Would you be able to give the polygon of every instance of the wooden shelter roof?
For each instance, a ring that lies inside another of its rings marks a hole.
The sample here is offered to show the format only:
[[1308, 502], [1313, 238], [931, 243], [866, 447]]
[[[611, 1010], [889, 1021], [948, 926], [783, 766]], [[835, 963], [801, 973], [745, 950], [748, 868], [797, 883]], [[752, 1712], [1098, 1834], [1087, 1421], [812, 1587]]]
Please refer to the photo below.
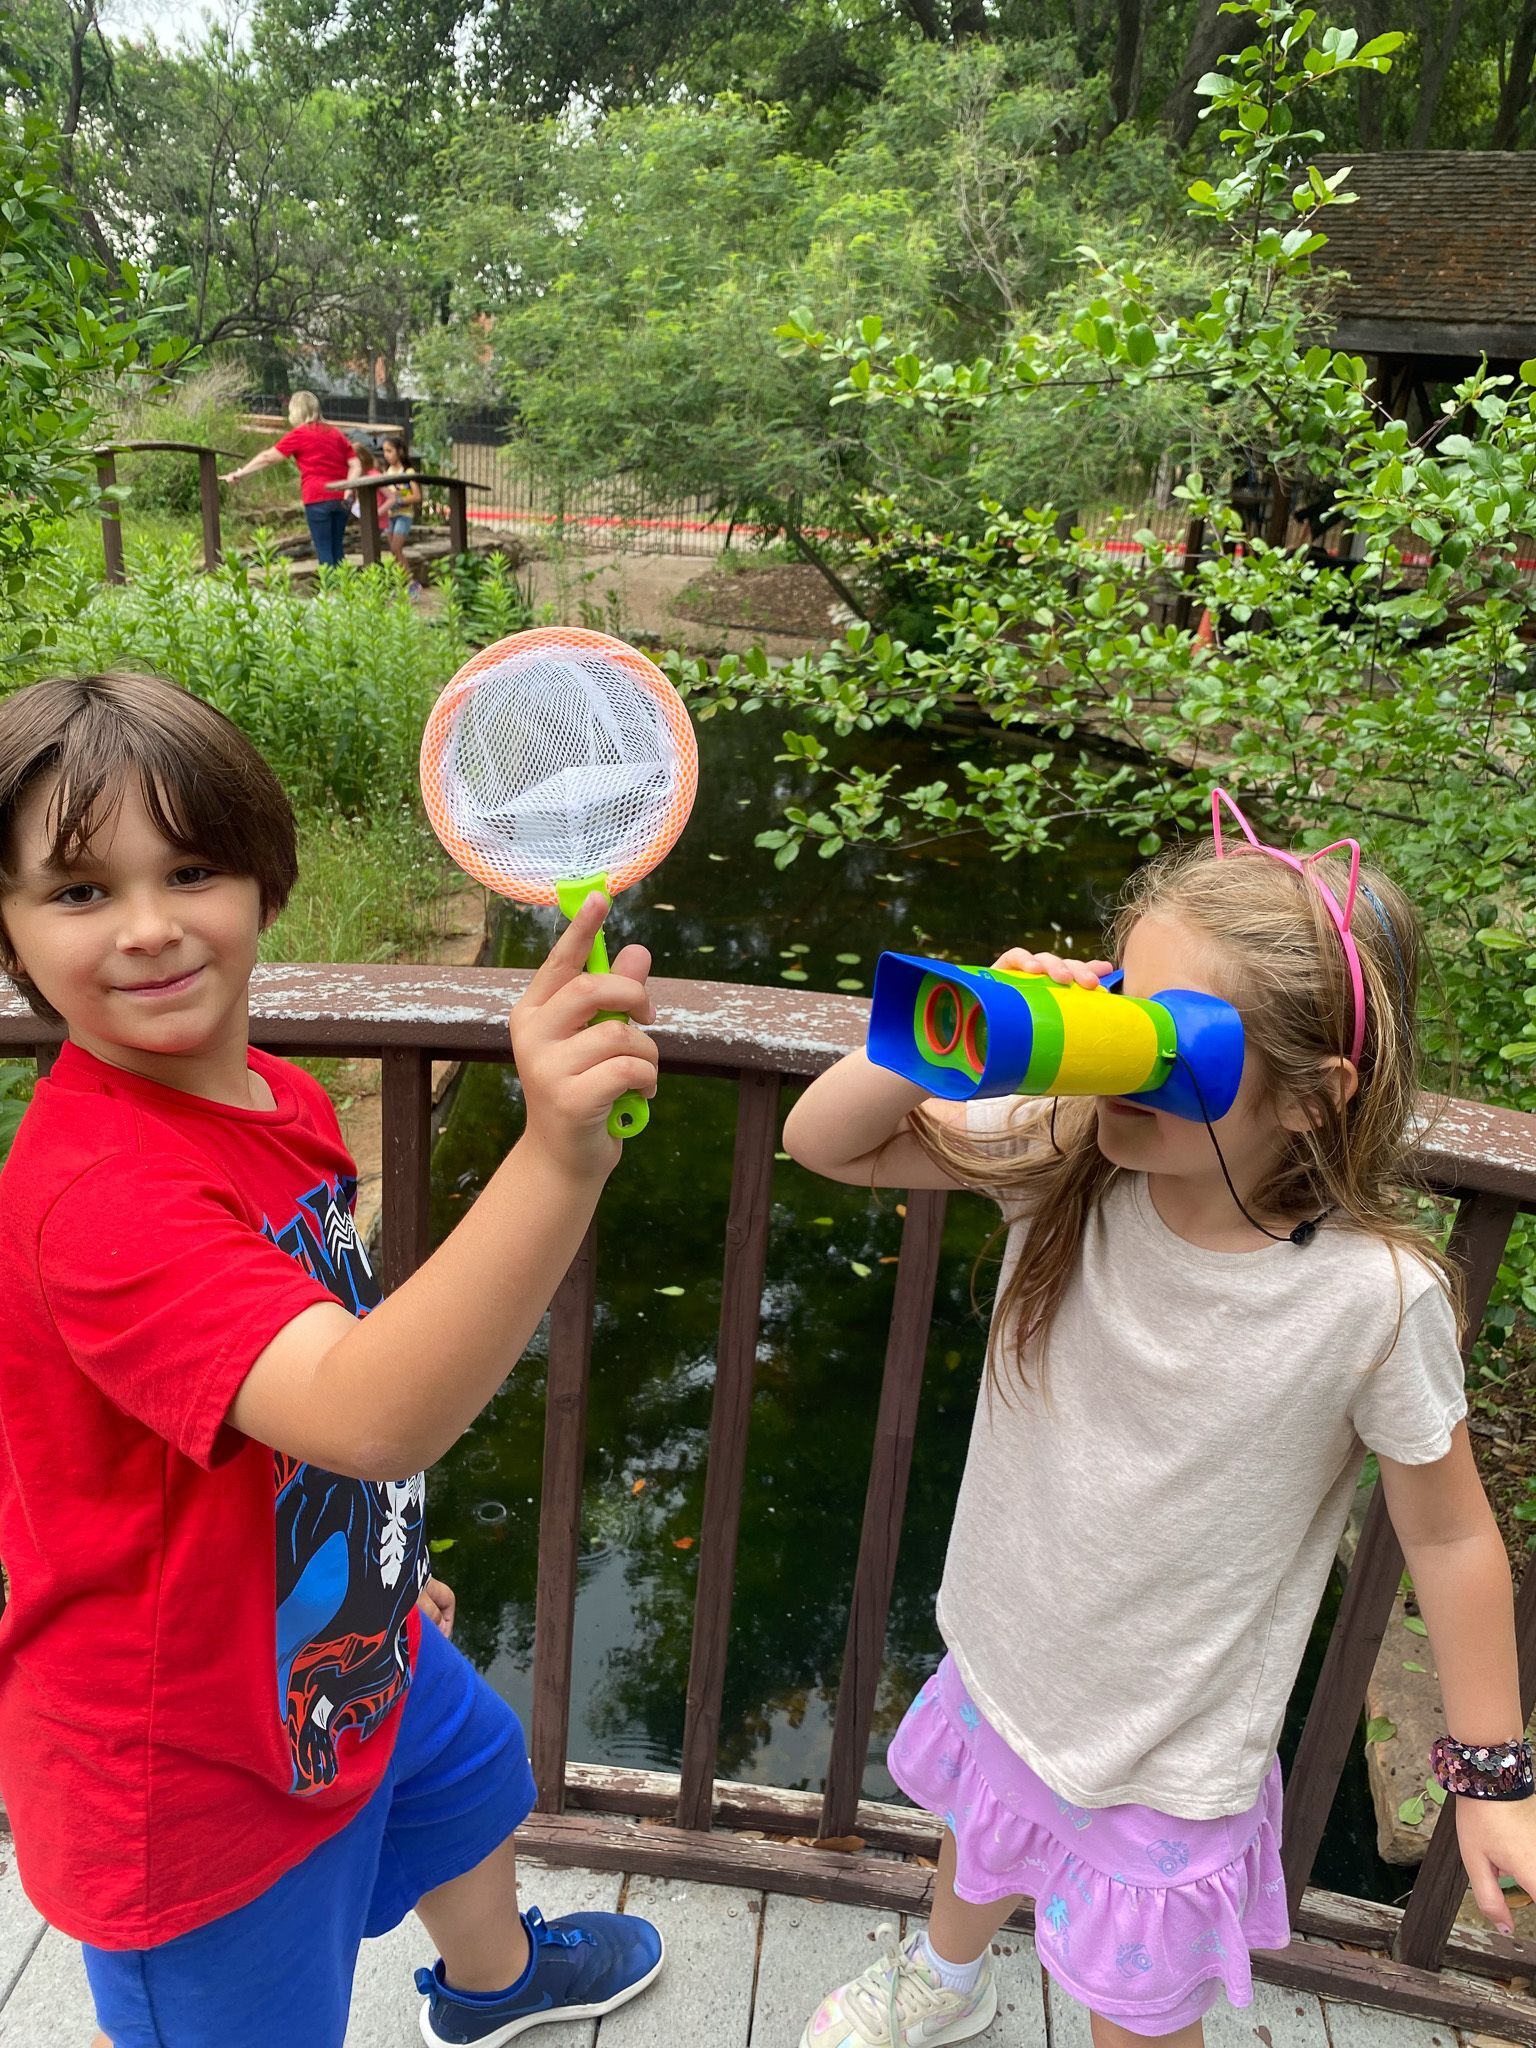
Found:
[[1318, 261], [1348, 274], [1334, 303], [1336, 344], [1365, 352], [1457, 357], [1523, 358], [1536, 353], [1536, 152], [1397, 151], [1317, 159], [1326, 174], [1352, 164], [1346, 187], [1358, 195], [1355, 205], [1328, 209], [1318, 223], [1330, 240]]

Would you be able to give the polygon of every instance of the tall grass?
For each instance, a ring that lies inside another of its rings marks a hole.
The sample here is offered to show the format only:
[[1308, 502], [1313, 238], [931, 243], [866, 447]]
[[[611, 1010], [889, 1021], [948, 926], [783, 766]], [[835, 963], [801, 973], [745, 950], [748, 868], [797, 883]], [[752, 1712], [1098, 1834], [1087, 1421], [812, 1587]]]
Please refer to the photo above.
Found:
[[445, 588], [443, 608], [432, 618], [407, 601], [393, 564], [324, 577], [314, 597], [300, 597], [289, 584], [286, 563], [269, 558], [231, 561], [211, 575], [194, 573], [186, 550], [148, 550], [127, 586], [99, 590], [61, 622], [47, 664], [54, 671], [127, 666], [167, 675], [226, 712], [265, 755], [298, 807], [361, 816], [396, 810], [412, 799], [422, 724], [437, 693], [474, 647], [529, 623], [529, 607], [500, 558], [461, 569]]
[[[116, 386], [117, 407], [110, 434], [113, 441], [168, 440], [211, 446], [242, 461], [274, 438], [270, 432], [253, 430], [242, 424], [248, 373], [238, 364], [210, 364], [163, 394], [153, 395], [130, 383]], [[119, 481], [129, 489], [128, 507], [135, 512], [196, 516], [200, 505], [197, 459], [187, 454], [147, 453], [119, 457], [117, 465]], [[297, 515], [296, 472], [287, 464], [243, 480], [227, 502], [230, 509]]]
[[421, 817], [400, 807], [353, 819], [331, 811], [302, 813], [299, 822], [299, 879], [286, 909], [262, 939], [260, 957], [266, 962], [373, 962], [419, 959], [446, 934], [448, 902], [465, 881], [442, 853]]

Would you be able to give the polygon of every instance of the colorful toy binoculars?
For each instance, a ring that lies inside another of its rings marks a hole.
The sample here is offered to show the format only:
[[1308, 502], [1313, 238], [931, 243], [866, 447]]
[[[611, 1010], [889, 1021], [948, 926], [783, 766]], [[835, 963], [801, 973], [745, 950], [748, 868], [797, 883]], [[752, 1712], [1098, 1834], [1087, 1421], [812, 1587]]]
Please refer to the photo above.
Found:
[[1010, 1094], [1119, 1096], [1196, 1121], [1220, 1119], [1232, 1106], [1242, 1077], [1244, 1028], [1234, 1007], [1200, 991], [1168, 990], [1144, 1001], [1119, 994], [1119, 971], [1094, 990], [1058, 983], [1049, 977], [951, 965], [920, 957], [886, 952], [878, 960], [867, 1040], [869, 1059], [951, 1101]]

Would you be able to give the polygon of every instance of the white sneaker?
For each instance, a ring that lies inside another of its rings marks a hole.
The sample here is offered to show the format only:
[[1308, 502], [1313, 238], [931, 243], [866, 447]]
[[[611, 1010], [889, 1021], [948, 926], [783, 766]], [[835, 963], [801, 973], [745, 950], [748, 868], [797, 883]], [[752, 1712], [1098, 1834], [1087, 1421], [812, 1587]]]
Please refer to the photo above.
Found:
[[945, 1988], [919, 1954], [921, 1934], [913, 1935], [903, 1947], [890, 1926], [879, 1930], [886, 1943], [882, 1956], [860, 1976], [829, 1995], [807, 2024], [799, 2048], [933, 2048], [970, 2039], [989, 2028], [998, 2010], [995, 1978], [990, 1950], [983, 1959], [979, 1980], [969, 1994]]

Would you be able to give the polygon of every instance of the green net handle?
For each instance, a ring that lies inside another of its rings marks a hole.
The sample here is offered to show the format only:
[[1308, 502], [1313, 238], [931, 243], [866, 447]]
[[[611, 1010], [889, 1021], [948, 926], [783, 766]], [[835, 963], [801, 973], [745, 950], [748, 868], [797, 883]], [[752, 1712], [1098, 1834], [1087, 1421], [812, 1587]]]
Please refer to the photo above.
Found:
[[[648, 1100], [636, 1091], [625, 1091], [612, 1105], [607, 1120], [608, 1134], [624, 1141], [642, 1132], [649, 1122], [650, 1108]], [[594, 890], [609, 895], [607, 875], [598, 874], [556, 884], [559, 907], [568, 920], [573, 919]], [[586, 962], [587, 972], [604, 975], [610, 971], [610, 960], [603, 932], [600, 928], [595, 937]], [[593, 1021], [629, 1021], [619, 1012], [598, 1013]]]

